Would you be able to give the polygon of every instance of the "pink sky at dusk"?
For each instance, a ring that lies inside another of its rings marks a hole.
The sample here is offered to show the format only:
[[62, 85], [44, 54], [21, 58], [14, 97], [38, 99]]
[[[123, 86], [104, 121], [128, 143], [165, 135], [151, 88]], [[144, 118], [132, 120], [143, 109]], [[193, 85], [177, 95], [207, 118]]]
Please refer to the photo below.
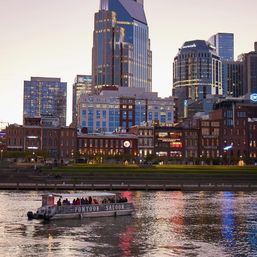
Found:
[[[91, 54], [93, 30], [94, 14], [98, 9], [100, 0], [0, 0], [0, 121], [7, 121], [11, 123], [22, 123], [23, 99], [23, 81], [28, 79], [32, 76], [59, 77], [68, 84], [68, 124], [71, 120], [71, 105], [72, 85], [76, 74], [91, 74]], [[214, 1], [198, 0], [193, 1], [177, 0], [145, 0], [145, 9], [150, 30], [151, 46], [153, 53], [153, 91], [159, 92], [160, 96], [167, 96], [171, 94], [172, 84], [172, 63], [174, 57], [184, 41], [198, 39], [207, 39], [212, 35], [218, 32], [231, 32], [235, 34], [235, 56], [253, 50], [255, 41], [257, 41], [257, 19], [256, 15], [257, 1], [251, 0], [218, 0]]]

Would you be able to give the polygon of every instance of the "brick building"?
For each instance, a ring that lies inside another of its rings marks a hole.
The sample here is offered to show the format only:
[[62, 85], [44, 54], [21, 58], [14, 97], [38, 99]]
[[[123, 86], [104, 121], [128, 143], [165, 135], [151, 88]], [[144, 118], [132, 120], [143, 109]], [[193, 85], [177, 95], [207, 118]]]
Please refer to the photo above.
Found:
[[57, 159], [61, 159], [72, 158], [76, 151], [76, 132], [75, 128], [67, 127], [56, 127], [58, 128], [50, 127], [45, 127], [37, 125], [29, 126], [28, 125], [24, 126], [14, 124], [7, 127], [6, 132], [6, 145], [8, 151], [12, 151], [37, 152], [45, 152], [51, 157]]
[[136, 126], [132, 127], [129, 131], [130, 133], [135, 134], [138, 138], [138, 148], [139, 156], [141, 157], [145, 157], [154, 155], [154, 126], [150, 125], [146, 124], [148, 125]]
[[157, 126], [154, 129], [154, 150], [156, 156], [161, 157], [167, 158], [171, 160], [174, 159], [186, 160], [187, 159], [193, 159], [198, 157], [199, 145], [199, 139], [198, 130], [194, 128], [171, 127]]
[[86, 134], [80, 133], [77, 138], [78, 142], [78, 151], [79, 155], [87, 157], [92, 156], [112, 157], [119, 156], [131, 156], [138, 157], [138, 140], [136, 135], [130, 134], [126, 134], [104, 133]]
[[247, 96], [243, 98], [227, 98], [216, 103], [214, 110], [208, 115], [199, 116], [189, 122], [191, 127], [199, 130], [199, 158], [205, 160], [215, 160], [220, 163], [228, 163], [232, 162], [234, 163], [242, 159], [252, 162], [257, 158], [257, 149], [256, 145], [257, 139], [257, 104], [254, 102], [249, 100]]
[[221, 120], [205, 119], [199, 121], [199, 136], [200, 140], [199, 145], [199, 157], [205, 159], [219, 159], [222, 153], [221, 134]]
[[[257, 137], [257, 105], [255, 102], [244, 99], [228, 99], [220, 102], [216, 104], [215, 109], [210, 116], [212, 120], [220, 120], [220, 127], [221, 131], [220, 138], [220, 152], [222, 156], [227, 158], [236, 160], [241, 159], [252, 159], [256, 158], [257, 154], [257, 149], [256, 145]], [[229, 151], [225, 151], [224, 148], [228, 146], [233, 146]]]

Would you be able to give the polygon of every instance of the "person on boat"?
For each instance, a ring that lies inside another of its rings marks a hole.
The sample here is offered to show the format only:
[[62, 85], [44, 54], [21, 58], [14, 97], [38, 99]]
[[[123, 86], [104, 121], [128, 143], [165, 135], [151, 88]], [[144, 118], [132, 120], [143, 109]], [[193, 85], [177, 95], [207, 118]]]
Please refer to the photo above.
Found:
[[109, 203], [115, 203], [115, 199], [113, 197], [108, 199], [109, 201]]
[[80, 205], [80, 199], [78, 197], [76, 200], [76, 205]]
[[92, 198], [93, 197], [89, 196], [89, 204], [92, 204]]
[[97, 200], [95, 199], [93, 199], [94, 204], [99, 204]]
[[62, 205], [61, 202], [61, 198], [59, 198], [59, 200], [57, 202], [57, 206], [61, 206]]
[[73, 199], [73, 205], [76, 205], [76, 201], [77, 200]]
[[68, 199], [66, 198], [67, 199], [63, 200], [63, 205], [70, 205], [70, 203]]

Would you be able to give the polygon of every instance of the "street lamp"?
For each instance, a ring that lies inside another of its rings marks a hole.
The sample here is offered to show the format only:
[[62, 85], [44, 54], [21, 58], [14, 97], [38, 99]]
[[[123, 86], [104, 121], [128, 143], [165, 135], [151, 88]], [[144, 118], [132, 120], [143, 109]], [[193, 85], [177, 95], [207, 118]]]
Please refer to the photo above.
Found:
[[229, 154], [229, 149], [230, 151], [233, 147], [233, 143], [231, 143], [231, 145], [224, 147], [224, 151], [228, 153], [226, 154], [229, 155], [229, 164], [230, 166], [231, 158], [231, 151]]
[[34, 167], [34, 171], [38, 170], [37, 169], [37, 165], [36, 161], [35, 152], [33, 152], [33, 157]]

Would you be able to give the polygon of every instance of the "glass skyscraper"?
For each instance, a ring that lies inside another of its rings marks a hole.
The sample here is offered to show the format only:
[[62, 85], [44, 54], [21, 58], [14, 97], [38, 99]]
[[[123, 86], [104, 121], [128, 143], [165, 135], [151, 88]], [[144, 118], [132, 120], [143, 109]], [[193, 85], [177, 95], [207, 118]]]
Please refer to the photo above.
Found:
[[257, 92], [257, 42], [255, 42], [254, 47], [254, 51], [252, 51], [248, 53], [242, 54], [239, 58], [243, 65], [243, 82], [244, 94], [256, 94]]
[[73, 87], [73, 95], [72, 114], [72, 122], [75, 124], [77, 124], [77, 117], [78, 115], [77, 111], [78, 107], [78, 103], [80, 96], [84, 94], [88, 94], [89, 95], [94, 93], [94, 91], [92, 85], [92, 76], [90, 75], [77, 75], [74, 82]]
[[221, 59], [223, 61], [233, 61], [234, 59], [234, 34], [232, 33], [218, 33], [214, 35], [208, 40], [216, 49], [217, 54]]
[[[241, 70], [239, 66], [238, 66], [236, 62], [233, 65], [234, 59], [234, 34], [232, 33], [218, 33], [209, 38], [208, 42], [216, 48], [217, 55], [219, 56], [222, 62], [222, 75], [223, 95], [225, 96], [232, 95], [236, 95], [240, 94], [241, 89], [239, 84], [242, 83], [237, 79], [242, 77], [241, 76], [240, 74], [236, 74], [234, 73], [238, 71], [241, 72]], [[236, 83], [236, 85], [232, 85]], [[230, 70], [232, 69], [233, 71]]]
[[223, 95], [226, 96], [240, 97], [244, 94], [243, 81], [243, 63], [239, 61], [224, 61], [222, 62], [223, 72], [223, 78], [222, 82], [223, 88]]
[[59, 119], [60, 126], [66, 126], [66, 119], [67, 97], [67, 83], [62, 81], [58, 78], [49, 78], [35, 77], [31, 77], [31, 81], [24, 81], [24, 92], [23, 115], [23, 121], [26, 118], [40, 118], [44, 116], [50, 116]]
[[92, 82], [94, 87], [100, 89], [106, 86], [133, 87], [143, 88], [149, 93], [152, 89], [152, 53], [150, 49], [150, 43], [148, 27], [143, 4], [143, 0], [101, 0], [99, 12], [95, 14], [95, 20], [94, 37], [92, 53]]
[[203, 40], [196, 40], [194, 41], [189, 41], [185, 42], [174, 59], [173, 68], [173, 96], [178, 97], [178, 117], [183, 118], [190, 117], [189, 112], [203, 112], [208, 113], [212, 107], [212, 100], [214, 97], [222, 95], [222, 70], [220, 58], [216, 53], [215, 49], [207, 42]]

